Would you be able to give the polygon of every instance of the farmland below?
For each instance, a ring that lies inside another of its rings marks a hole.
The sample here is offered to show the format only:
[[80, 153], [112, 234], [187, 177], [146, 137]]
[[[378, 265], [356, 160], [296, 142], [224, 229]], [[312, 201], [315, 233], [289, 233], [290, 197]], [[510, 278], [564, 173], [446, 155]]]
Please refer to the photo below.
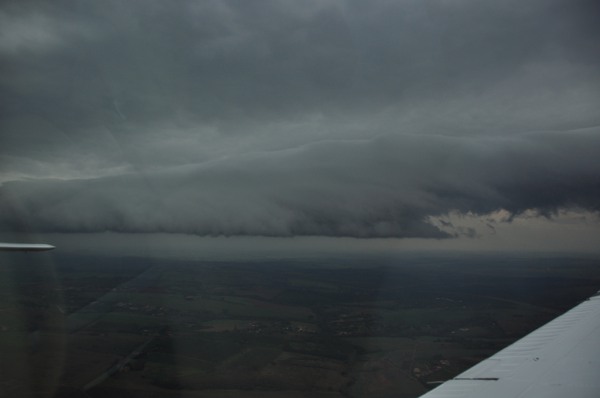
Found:
[[0, 303], [1, 396], [110, 397], [416, 397], [482, 360], [577, 304], [600, 289], [600, 266], [596, 258], [473, 255], [410, 255], [394, 257], [332, 258], [318, 260], [283, 260], [223, 262], [163, 260], [129, 257], [54, 255], [40, 263], [34, 256], [15, 254], [2, 256]]

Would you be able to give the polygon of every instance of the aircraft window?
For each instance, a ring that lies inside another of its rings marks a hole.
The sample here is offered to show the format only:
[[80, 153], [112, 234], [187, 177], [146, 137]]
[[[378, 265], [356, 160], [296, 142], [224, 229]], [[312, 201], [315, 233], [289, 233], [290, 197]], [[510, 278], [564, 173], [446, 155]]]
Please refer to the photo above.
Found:
[[213, 396], [218, 397], [418, 397], [488, 357], [595, 294], [600, 287], [599, 249], [600, 98], [598, 6], [590, 0], [535, 0], [528, 2], [338, 0], [259, 2], [185, 0], [177, 2], [3, 2], [0, 6], [0, 91], [0, 273], [0, 396], [73, 397]]

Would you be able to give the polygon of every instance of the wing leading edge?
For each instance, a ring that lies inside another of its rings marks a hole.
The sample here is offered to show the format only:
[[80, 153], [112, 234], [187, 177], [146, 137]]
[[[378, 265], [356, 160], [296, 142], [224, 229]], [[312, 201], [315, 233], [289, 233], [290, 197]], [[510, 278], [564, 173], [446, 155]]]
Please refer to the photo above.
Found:
[[565, 398], [596, 398], [600, 396], [600, 292], [587, 300], [498, 353], [424, 395], [420, 398], [473, 398], [477, 397], [494, 398]]
[[34, 244], [12, 243], [0, 243], [0, 251], [45, 251], [54, 249], [56, 247], [48, 244]]

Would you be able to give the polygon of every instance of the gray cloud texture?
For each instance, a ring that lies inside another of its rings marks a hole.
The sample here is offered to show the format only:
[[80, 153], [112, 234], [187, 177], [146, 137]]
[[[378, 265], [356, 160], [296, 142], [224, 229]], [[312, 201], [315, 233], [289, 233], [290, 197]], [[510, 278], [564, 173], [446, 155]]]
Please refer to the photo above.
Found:
[[434, 136], [386, 136], [367, 141], [323, 142], [289, 150], [251, 154], [246, 156], [165, 170], [144, 176], [134, 174], [88, 180], [5, 183], [0, 192], [2, 223], [18, 230], [24, 219], [34, 230], [72, 232], [82, 231], [181, 232], [208, 235], [263, 235], [278, 236], [313, 235], [368, 237], [429, 237], [440, 238], [448, 236], [424, 221], [428, 215], [442, 215], [452, 211], [471, 212], [483, 214], [502, 208], [517, 214], [528, 209], [536, 209], [548, 214], [565, 207], [577, 207], [595, 211], [600, 210], [600, 159], [597, 155], [600, 144], [599, 129], [580, 132], [534, 134], [517, 138], [485, 138], [481, 139]]
[[535, 208], [545, 215], [564, 207], [599, 211], [600, 97], [600, 7], [592, 0], [472, 1], [463, 0], [389, 1], [318, 0], [300, 1], [212, 1], [3, 2], [0, 14], [0, 228], [55, 231], [185, 232], [214, 235], [314, 235], [371, 237], [448, 237], [425, 219], [452, 211], [482, 214], [503, 208], [515, 213]]

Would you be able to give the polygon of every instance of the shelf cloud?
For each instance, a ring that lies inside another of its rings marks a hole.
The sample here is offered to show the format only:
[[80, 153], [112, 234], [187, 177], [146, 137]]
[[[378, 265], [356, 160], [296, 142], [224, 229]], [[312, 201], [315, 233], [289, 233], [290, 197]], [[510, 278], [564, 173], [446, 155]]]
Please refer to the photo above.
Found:
[[326, 141], [286, 150], [256, 153], [194, 165], [174, 167], [144, 174], [134, 173], [94, 179], [22, 181], [6, 183], [0, 188], [0, 222], [16, 229], [26, 220], [26, 227], [44, 231], [77, 232], [117, 231], [128, 232], [173, 232], [206, 235], [250, 235], [283, 236], [308, 235], [366, 237], [412, 237], [445, 238], [447, 234], [425, 221], [428, 216], [439, 216], [454, 211], [485, 214], [502, 209], [516, 215], [532, 209], [548, 216], [563, 208], [578, 208], [593, 211], [600, 211], [600, 160], [596, 155], [600, 146], [600, 135], [596, 129], [589, 131], [535, 134], [510, 138], [463, 138], [439, 136], [381, 136], [370, 140]]
[[[4, 2], [0, 8], [0, 99], [0, 229], [58, 232], [165, 232], [216, 235], [387, 237], [449, 238], [455, 235], [429, 221], [433, 218], [456, 212], [483, 215], [503, 210], [515, 216], [534, 209], [541, 218], [569, 208], [598, 213], [600, 205], [600, 68], [600, 7], [588, 0], [536, 0], [527, 2], [433, 1], [373, 2], [333, 0], [241, 2], [231, 1], [131, 2]], [[476, 236], [466, 228], [460, 235]]]

